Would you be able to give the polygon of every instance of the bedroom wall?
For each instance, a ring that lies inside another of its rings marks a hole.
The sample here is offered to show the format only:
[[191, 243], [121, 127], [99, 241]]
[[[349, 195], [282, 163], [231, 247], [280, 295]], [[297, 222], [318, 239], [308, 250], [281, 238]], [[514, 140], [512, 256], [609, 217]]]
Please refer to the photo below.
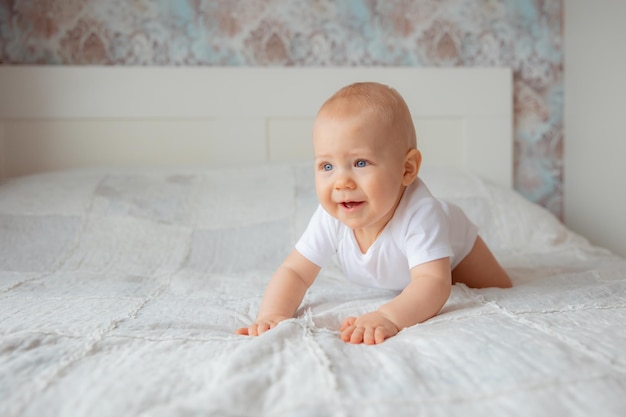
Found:
[[0, 124], [0, 182], [4, 177], [5, 179], [6, 171], [6, 163], [5, 161], [6, 153], [4, 135], [4, 125], [1, 121]]
[[623, 44], [626, 39], [626, 2], [614, 0], [565, 0], [565, 131], [567, 140], [565, 149], [564, 218], [569, 227], [589, 238], [591, 242], [608, 248], [626, 257], [626, 192], [626, 169], [624, 163], [626, 152], [626, 132], [624, 125], [626, 86], [626, 49]]
[[0, 64], [87, 65], [220, 65], [253, 66], [510, 66], [514, 71], [515, 187], [531, 200], [543, 205], [560, 217], [562, 213], [563, 86], [562, 81], [562, 0], [475, 0], [365, 1], [338, 2], [327, 0], [314, 1], [271, 0], [249, 2], [184, 0], [173, 2], [151, 0], [135, 1], [62, 0], [53, 2], [17, 1], [0, 3]]

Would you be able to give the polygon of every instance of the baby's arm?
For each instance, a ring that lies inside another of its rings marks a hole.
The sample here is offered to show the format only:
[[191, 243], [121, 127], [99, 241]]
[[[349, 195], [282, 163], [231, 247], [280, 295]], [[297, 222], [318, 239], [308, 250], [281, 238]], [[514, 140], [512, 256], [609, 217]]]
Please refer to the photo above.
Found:
[[240, 328], [236, 330], [236, 334], [257, 336], [273, 328], [281, 321], [293, 317], [307, 290], [314, 281], [321, 268], [310, 261], [294, 249], [287, 257], [273, 275], [266, 289], [256, 321], [247, 328]]
[[443, 258], [411, 268], [411, 282], [397, 297], [380, 307], [377, 311], [365, 314], [357, 318], [349, 317], [345, 320], [341, 328], [341, 337], [343, 341], [353, 343], [377, 344], [396, 334], [402, 329], [424, 321], [436, 315], [447, 301], [451, 291], [451, 271], [449, 258]]

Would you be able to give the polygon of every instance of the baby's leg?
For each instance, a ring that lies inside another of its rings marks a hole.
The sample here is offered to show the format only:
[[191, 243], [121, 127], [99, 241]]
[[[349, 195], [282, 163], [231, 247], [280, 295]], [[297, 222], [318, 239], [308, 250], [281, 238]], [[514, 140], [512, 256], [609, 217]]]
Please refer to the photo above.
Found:
[[458, 282], [463, 283], [472, 288], [479, 288], [494, 287], [507, 288], [512, 286], [511, 280], [506, 272], [500, 265], [482, 239], [478, 236], [471, 251], [456, 267], [452, 272], [452, 279], [454, 283]]

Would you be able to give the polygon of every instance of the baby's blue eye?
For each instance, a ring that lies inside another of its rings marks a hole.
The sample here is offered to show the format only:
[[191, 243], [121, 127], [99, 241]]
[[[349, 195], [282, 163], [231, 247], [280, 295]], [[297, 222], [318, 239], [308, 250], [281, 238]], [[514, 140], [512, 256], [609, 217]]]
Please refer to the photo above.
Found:
[[355, 164], [356, 167], [364, 167], [368, 165], [368, 162], [364, 160], [357, 160]]
[[332, 170], [333, 167], [332, 164], [326, 163], [322, 165], [322, 169], [325, 171], [329, 171]]

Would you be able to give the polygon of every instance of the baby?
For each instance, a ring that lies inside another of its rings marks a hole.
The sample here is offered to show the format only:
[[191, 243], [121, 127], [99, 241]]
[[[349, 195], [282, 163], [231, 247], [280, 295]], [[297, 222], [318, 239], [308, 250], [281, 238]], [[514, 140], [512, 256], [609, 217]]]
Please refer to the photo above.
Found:
[[257, 336], [273, 328], [280, 322], [293, 316], [322, 267], [336, 254], [348, 279], [363, 285], [401, 291], [398, 295], [375, 311], [356, 317], [346, 317], [341, 327], [341, 340], [352, 343], [378, 344], [397, 334], [401, 329], [428, 320], [438, 313], [449, 297], [452, 283], [460, 282], [474, 288], [495, 287], [510, 287], [512, 282], [477, 233], [477, 229], [457, 206], [435, 199], [418, 176], [422, 156], [417, 148], [415, 130], [408, 107], [403, 99], [394, 89], [378, 83], [366, 82], [344, 87], [327, 100], [318, 112], [313, 129], [316, 191], [320, 204], [303, 235], [269, 281], [256, 321], [248, 327], [237, 329], [236, 334]]

